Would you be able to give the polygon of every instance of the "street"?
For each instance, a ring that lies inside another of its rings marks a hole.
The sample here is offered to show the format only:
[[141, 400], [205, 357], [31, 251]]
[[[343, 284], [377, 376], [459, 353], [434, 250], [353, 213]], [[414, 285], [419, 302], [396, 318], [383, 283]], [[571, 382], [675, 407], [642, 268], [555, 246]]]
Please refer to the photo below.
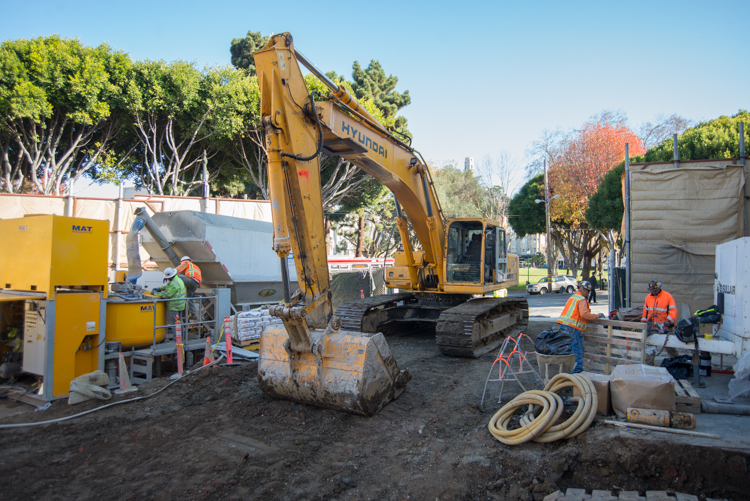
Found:
[[[509, 296], [514, 297], [526, 297], [529, 304], [529, 314], [530, 320], [546, 320], [558, 317], [567, 301], [572, 296], [569, 294], [562, 294], [556, 293], [544, 295], [530, 295], [523, 291], [509, 291]], [[608, 316], [608, 291], [597, 290], [597, 303], [591, 305], [591, 311], [595, 313], [602, 313]]]

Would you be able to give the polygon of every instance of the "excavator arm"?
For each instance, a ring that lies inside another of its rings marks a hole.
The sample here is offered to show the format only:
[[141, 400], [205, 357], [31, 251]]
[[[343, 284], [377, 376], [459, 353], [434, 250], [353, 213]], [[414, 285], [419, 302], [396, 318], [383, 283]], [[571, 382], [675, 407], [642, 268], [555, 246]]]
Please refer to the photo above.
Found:
[[[387, 140], [388, 133], [347, 94], [337, 87], [338, 97], [333, 96], [351, 116], [328, 103], [315, 103], [305, 85], [291, 35], [284, 33], [271, 38], [266, 47], [255, 53], [261, 96], [261, 120], [264, 128], [268, 160], [269, 191], [274, 229], [273, 248], [285, 266], [288, 254], [293, 253], [300, 288], [294, 298], [285, 289], [285, 303], [269, 309], [271, 315], [281, 318], [284, 328], [267, 326], [261, 340], [258, 377], [262, 389], [269, 395], [362, 414], [372, 414], [400, 394], [410, 378], [408, 371], [399, 371], [382, 334], [367, 335], [341, 330], [333, 315], [326, 253], [319, 156], [321, 152], [341, 151], [348, 154], [390, 156], [390, 161], [404, 158], [404, 149]], [[415, 183], [421, 179], [417, 168], [394, 174], [368, 158], [367, 166], [387, 177], [389, 182], [406, 194], [406, 183]], [[411, 199], [407, 202], [416, 210], [421, 204]], [[439, 244], [433, 252], [440, 259]], [[337, 128], [349, 134], [334, 134]]]

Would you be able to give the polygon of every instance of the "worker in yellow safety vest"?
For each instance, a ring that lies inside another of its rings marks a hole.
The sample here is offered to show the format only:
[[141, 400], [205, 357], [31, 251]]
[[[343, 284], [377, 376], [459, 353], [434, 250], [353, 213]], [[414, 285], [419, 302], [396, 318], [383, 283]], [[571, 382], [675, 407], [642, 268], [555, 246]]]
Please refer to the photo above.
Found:
[[185, 285], [188, 307], [188, 313], [192, 315], [196, 315], [196, 306], [195, 301], [189, 299], [194, 297], [196, 289], [200, 286], [202, 280], [201, 271], [199, 267], [193, 263], [191, 258], [186, 255], [181, 258], [181, 263], [176, 269], [178, 275]]
[[582, 281], [578, 286], [577, 293], [569, 298], [557, 322], [561, 325], [561, 330], [571, 336], [571, 350], [577, 356], [573, 373], [578, 373], [583, 371], [583, 359], [584, 347], [582, 335], [586, 328], [588, 321], [600, 318], [605, 318], [603, 314], [595, 314], [590, 311], [590, 307], [587, 298], [592, 288], [591, 284], [587, 281]]

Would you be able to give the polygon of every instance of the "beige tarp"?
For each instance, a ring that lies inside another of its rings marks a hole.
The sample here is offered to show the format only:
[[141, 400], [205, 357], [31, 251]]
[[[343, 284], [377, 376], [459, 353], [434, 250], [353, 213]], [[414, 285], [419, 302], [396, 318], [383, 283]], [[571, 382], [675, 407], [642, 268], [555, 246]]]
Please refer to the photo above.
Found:
[[665, 165], [649, 166], [641, 171], [636, 163], [631, 173], [632, 305], [641, 305], [647, 294], [647, 285], [650, 280], [659, 280], [674, 297], [680, 312], [682, 303], [686, 303], [693, 312], [696, 308], [710, 306], [713, 302], [715, 245], [743, 236], [745, 222], [743, 217], [745, 173], [743, 165], [705, 165], [687, 164], [677, 169]]
[[[135, 217], [134, 212], [136, 208], [146, 207], [151, 216], [155, 211], [162, 212], [185, 210], [200, 211], [205, 201], [197, 198], [151, 196], [138, 196], [133, 200], [122, 200], [118, 224], [117, 206], [116, 201], [109, 199], [72, 197], [70, 201], [65, 197], [51, 197], [27, 195], [0, 194], [0, 219], [20, 218], [30, 214], [48, 214], [65, 215], [66, 202], [72, 204], [72, 212], [75, 217], [79, 217], [109, 221], [110, 266], [119, 261], [119, 269], [127, 269], [127, 259], [125, 247], [125, 237], [132, 226]], [[222, 215], [271, 222], [270, 202], [265, 201], [224, 199], [209, 199], [206, 205], [208, 212]], [[144, 268], [155, 267], [146, 251], [140, 248], [141, 258]]]
[[0, 218], [5, 219], [20, 218], [30, 214], [45, 214], [64, 215], [65, 201], [62, 197], [22, 196], [5, 196], [0, 198]]

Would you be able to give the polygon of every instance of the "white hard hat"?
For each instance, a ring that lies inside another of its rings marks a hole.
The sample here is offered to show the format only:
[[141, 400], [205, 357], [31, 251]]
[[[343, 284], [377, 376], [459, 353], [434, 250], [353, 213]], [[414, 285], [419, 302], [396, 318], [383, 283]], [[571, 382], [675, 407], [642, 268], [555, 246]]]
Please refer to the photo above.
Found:
[[188, 255], [184, 256], [179, 260], [183, 261], [187, 260], [191, 260], [191, 259]]
[[164, 277], [165, 279], [169, 279], [173, 277], [177, 274], [176, 270], [173, 268], [166, 268], [164, 271]]

